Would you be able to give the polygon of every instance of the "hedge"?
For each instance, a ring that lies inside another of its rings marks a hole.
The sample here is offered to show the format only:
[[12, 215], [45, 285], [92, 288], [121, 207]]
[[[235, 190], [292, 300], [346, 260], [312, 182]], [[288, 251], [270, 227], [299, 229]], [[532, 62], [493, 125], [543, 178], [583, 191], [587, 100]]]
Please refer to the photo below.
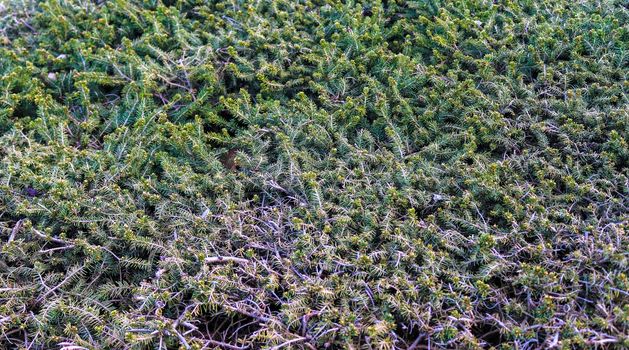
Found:
[[629, 9], [623, 0], [468, 0], [382, 1], [290, 0], [167, 1], [5, 0], [0, 9], [0, 347], [11, 349], [548, 349], [629, 348]]

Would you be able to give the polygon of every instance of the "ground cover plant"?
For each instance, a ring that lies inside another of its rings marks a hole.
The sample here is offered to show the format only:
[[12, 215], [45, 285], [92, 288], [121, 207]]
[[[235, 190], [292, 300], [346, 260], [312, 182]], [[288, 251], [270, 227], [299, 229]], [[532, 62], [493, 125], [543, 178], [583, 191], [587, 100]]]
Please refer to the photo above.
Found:
[[10, 349], [542, 349], [629, 348], [629, 220], [629, 100], [629, 8], [622, 0], [470, 0], [382, 1], [286, 0], [174, 1], [0, 0], [0, 347]]

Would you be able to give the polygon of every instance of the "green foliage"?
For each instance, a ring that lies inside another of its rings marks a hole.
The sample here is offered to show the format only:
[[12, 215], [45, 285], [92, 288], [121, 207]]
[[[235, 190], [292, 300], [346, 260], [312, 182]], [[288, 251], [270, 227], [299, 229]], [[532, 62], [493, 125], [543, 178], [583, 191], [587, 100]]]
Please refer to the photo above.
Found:
[[39, 349], [281, 349], [554, 348], [629, 348], [629, 166], [629, 26], [629, 14], [623, 1], [513, 0], [350, 1], [50, 0], [7, 0], [0, 5], [0, 347]]

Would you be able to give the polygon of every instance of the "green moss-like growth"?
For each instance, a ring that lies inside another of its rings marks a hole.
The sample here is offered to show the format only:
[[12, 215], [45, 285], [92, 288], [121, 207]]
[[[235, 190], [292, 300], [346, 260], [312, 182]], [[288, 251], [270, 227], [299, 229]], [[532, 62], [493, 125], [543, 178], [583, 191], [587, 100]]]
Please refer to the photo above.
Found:
[[493, 1], [296, 1], [6, 0], [0, 6], [0, 347], [39, 349], [422, 349], [426, 348], [577, 349], [629, 347], [629, 177], [629, 26], [629, 15], [624, 1], [515, 0]]

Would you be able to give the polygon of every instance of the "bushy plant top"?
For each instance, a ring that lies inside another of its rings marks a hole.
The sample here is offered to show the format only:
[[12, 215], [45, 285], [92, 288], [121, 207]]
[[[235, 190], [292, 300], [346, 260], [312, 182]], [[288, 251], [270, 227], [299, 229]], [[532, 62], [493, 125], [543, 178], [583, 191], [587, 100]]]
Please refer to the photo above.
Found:
[[433, 349], [629, 348], [629, 167], [629, 82], [629, 9], [623, 0], [579, 1], [560, 0], [300, 1], [284, 0], [174, 1], [4, 0], [0, 5], [0, 344], [6, 349]]

